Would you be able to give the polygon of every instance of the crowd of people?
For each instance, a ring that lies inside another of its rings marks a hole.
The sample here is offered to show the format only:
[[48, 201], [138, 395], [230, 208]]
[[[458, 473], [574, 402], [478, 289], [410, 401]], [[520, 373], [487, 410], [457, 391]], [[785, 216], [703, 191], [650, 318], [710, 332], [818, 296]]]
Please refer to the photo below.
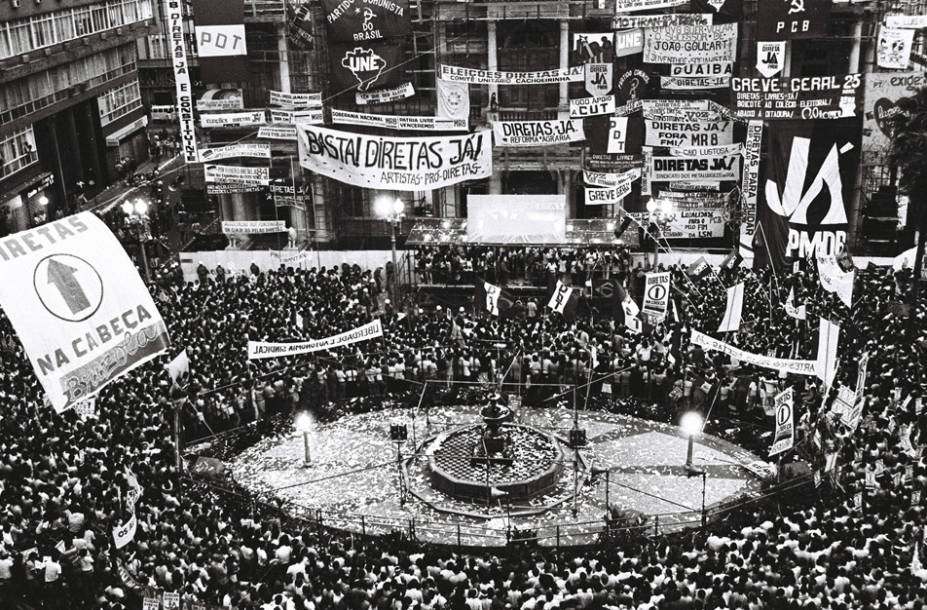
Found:
[[[184, 605], [255, 610], [354, 608], [495, 610], [572, 608], [695, 609], [921, 609], [927, 601], [927, 571], [922, 568], [925, 529], [922, 493], [927, 477], [921, 446], [927, 438], [927, 411], [923, 407], [927, 307], [922, 301], [904, 318], [893, 304], [903, 299], [911, 273], [876, 267], [858, 270], [852, 309], [821, 288], [814, 265], [775, 274], [734, 267], [691, 277], [683, 267], [671, 266], [674, 314], [637, 334], [608, 308], [590, 307], [573, 320], [549, 311], [542, 300], [499, 319], [476, 304], [421, 307], [410, 300], [395, 304], [385, 297], [381, 273], [356, 267], [258, 269], [201, 269], [196, 281], [165, 278], [150, 287], [172, 336], [172, 353], [110, 384], [97, 396], [95, 413], [55, 412], [43, 403], [43, 392], [7, 319], [0, 322], [0, 609], [21, 600], [40, 608], [139, 609], [144, 591], [177, 592]], [[419, 547], [383, 539], [361, 546], [243, 502], [177, 473], [171, 427], [172, 390], [162, 365], [183, 348], [192, 362], [183, 424], [189, 438], [345, 398], [393, 393], [415, 380], [446, 387], [459, 380], [522, 382], [528, 402], [543, 403], [556, 386], [596, 379], [618, 396], [634, 396], [642, 404], [671, 405], [657, 416], [673, 418], [679, 409], [710, 410], [709, 433], [734, 421], [759, 421], [767, 431], [773, 427], [764, 405], [787, 384], [797, 389], [797, 449], [817, 474], [803, 504], [758, 504], [740, 509], [694, 533], [635, 539], [580, 552], [535, 548], [515, 552], [458, 553], [451, 547]], [[618, 253], [589, 249], [564, 250], [467, 248], [423, 250], [419, 268], [440, 283], [463, 283], [468, 269], [500, 284], [533, 273], [581, 285], [600, 266], [638, 298], [644, 272]], [[746, 284], [742, 329], [726, 340], [751, 353], [814, 360], [819, 316], [841, 323], [839, 374], [826, 393], [817, 378], [776, 375], [689, 344], [690, 329], [712, 333], [724, 314], [724, 288], [740, 281]], [[384, 337], [295, 361], [247, 361], [247, 340], [291, 341], [330, 336], [377, 318], [384, 323]], [[852, 430], [829, 410], [838, 385], [855, 386], [862, 354], [868, 354], [863, 422]], [[138, 525], [133, 541], [116, 550], [112, 530], [135, 514]], [[791, 291], [808, 312], [804, 322], [789, 317], [781, 305]]]

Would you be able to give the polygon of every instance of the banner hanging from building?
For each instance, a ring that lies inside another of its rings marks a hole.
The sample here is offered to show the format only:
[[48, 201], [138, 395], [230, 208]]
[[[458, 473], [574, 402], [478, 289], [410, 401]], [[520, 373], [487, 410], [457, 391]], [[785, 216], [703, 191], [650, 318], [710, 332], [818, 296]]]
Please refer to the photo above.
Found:
[[587, 97], [571, 99], [570, 102], [569, 114], [571, 118], [583, 118], [600, 115], [607, 115], [614, 114], [616, 104], [614, 95], [607, 95], [598, 97]]
[[803, 119], [836, 119], [856, 116], [861, 107], [863, 91], [861, 74], [852, 74], [806, 77], [751, 78], [732, 77], [731, 82], [733, 114], [744, 119], [780, 120]]
[[737, 23], [729, 23], [720, 25], [704, 26], [670, 26], [645, 30], [645, 41], [643, 55], [643, 62], [651, 64], [664, 64], [685, 65], [694, 64], [703, 65], [715, 63], [733, 63], [737, 57]]
[[763, 121], [752, 120], [747, 123], [747, 131], [744, 149], [744, 161], [743, 176], [741, 184], [741, 219], [740, 224], [739, 247], [738, 251], [743, 258], [749, 261], [753, 259], [754, 238], [757, 220], [757, 206], [759, 187], [759, 173], [762, 150], [763, 128]]
[[469, 127], [469, 121], [465, 119], [454, 119], [424, 116], [388, 115], [361, 113], [336, 109], [331, 109], [332, 123], [336, 124], [353, 125], [409, 131], [467, 131]]
[[270, 123], [276, 125], [295, 125], [296, 123], [319, 124], [324, 123], [324, 111], [320, 108], [317, 109], [297, 110], [270, 109]]
[[409, 0], [322, 0], [323, 18], [327, 27], [329, 40], [339, 42], [361, 42], [406, 36], [411, 33], [411, 17], [409, 11]]
[[572, 49], [570, 61], [572, 65], [608, 65], [615, 59], [614, 46], [614, 32], [572, 32]]
[[691, 158], [683, 157], [670, 157], [652, 155], [648, 171], [650, 182], [666, 182], [688, 180], [739, 181], [739, 156]]
[[244, 110], [244, 100], [242, 90], [237, 88], [209, 88], [195, 102], [196, 110], [200, 112], [222, 112], [240, 110]]
[[281, 233], [287, 230], [285, 221], [281, 220], [256, 220], [252, 221], [222, 221], [221, 226], [222, 233], [228, 235], [258, 234]]
[[765, 245], [756, 245], [754, 255], [762, 267], [768, 250], [773, 259], [771, 263], [777, 268], [784, 268], [786, 258], [795, 257], [805, 258], [812, 255], [836, 255], [845, 247], [847, 236], [847, 213], [856, 181], [860, 144], [860, 122], [856, 118], [831, 121], [797, 121], [780, 123], [767, 134], [766, 177], [763, 201], [758, 210], [758, 220]]
[[336, 180], [364, 188], [406, 191], [419, 191], [440, 188], [464, 181], [486, 178], [492, 175], [492, 155], [491, 134], [489, 130], [458, 136], [400, 138], [359, 134], [306, 125], [297, 125], [300, 161], [302, 167]]
[[195, 32], [197, 44], [197, 54], [198, 58], [222, 57], [247, 55], [247, 49], [245, 37], [245, 28], [243, 23], [238, 24], [195, 26]]
[[733, 71], [733, 64], [729, 62], [720, 63], [670, 65], [670, 76], [660, 76], [660, 85], [663, 90], [700, 90], [728, 88], [730, 84], [730, 78]]
[[584, 181], [587, 185], [604, 188], [615, 188], [626, 183], [634, 182], [633, 181], [641, 178], [641, 173], [640, 169], [633, 169], [626, 172], [618, 173], [611, 173], [583, 170]]
[[616, 12], [620, 13], [642, 11], [680, 6], [688, 4], [689, 0], [616, 0]]
[[242, 112], [205, 114], [200, 114], [200, 126], [204, 128], [232, 128], [263, 125], [267, 123], [267, 117], [264, 110], [251, 110]]
[[246, 80], [248, 76], [246, 58], [247, 52], [244, 21], [244, 3], [232, 2], [225, 0], [192, 0], [192, 6], [196, 37], [200, 79], [208, 83], [240, 82]]
[[696, 122], [678, 117], [682, 120], [645, 119], [646, 128], [645, 145], [663, 147], [694, 147], [727, 145], [733, 143], [733, 121], [712, 121]]
[[612, 16], [612, 30], [624, 30], [634, 28], [663, 28], [677, 26], [710, 26], [713, 22], [713, 14], [705, 13], [670, 13], [666, 14], [646, 15], [626, 15], [620, 14]]
[[183, 4], [181, 0], [165, 0], [164, 7], [166, 21], [165, 25], [171, 50], [173, 76], [175, 82], [176, 106], [179, 128], [179, 134], [185, 163], [196, 163], [199, 159], [195, 128], [193, 93], [189, 73], [189, 68], [184, 40], [184, 27]]
[[383, 336], [382, 324], [378, 318], [371, 322], [340, 334], [324, 338], [295, 343], [276, 343], [257, 341], [248, 341], [248, 359], [251, 360], [292, 356], [329, 350], [381, 337]]
[[293, 93], [271, 90], [269, 93], [269, 105], [281, 107], [285, 109], [295, 110], [309, 108], [319, 108], [323, 105], [321, 92], [311, 93]]
[[[635, 29], [621, 30], [614, 32], [614, 54], [616, 58], [629, 56], [638, 54], [643, 52], [644, 36], [644, 30], [640, 28], [633, 28]], [[612, 67], [613, 64], [606, 64]]]
[[204, 179], [205, 183], [217, 183], [256, 184], [265, 186], [269, 184], [269, 167], [254, 167], [208, 164], [204, 166]]
[[210, 162], [230, 158], [240, 157], [270, 159], [271, 155], [270, 145], [265, 143], [241, 143], [221, 147], [201, 149], [199, 160], [205, 162]]
[[59, 413], [96, 393], [109, 383], [164, 352], [170, 345], [168, 330], [136, 268], [117, 239], [103, 221], [90, 212], [84, 212], [0, 239], [0, 305], [11, 323], [51, 404]]
[[309, 2], [297, 5], [294, 3], [285, 3], [286, 8], [287, 28], [287, 38], [297, 49], [311, 49], [314, 47], [312, 21]]
[[566, 195], [476, 195], [470, 194], [468, 198], [467, 213], [467, 241], [473, 243], [516, 244], [529, 244], [564, 243], [566, 235]]
[[413, 86], [409, 81], [398, 86], [394, 87], [369, 91], [361, 91], [359, 90], [355, 92], [355, 103], [358, 105], [371, 105], [398, 101], [409, 98], [415, 95], [415, 90]]
[[391, 86], [400, 82], [403, 76], [402, 63], [402, 45], [382, 42], [364, 43], [329, 43], [329, 51], [332, 69], [330, 75], [336, 90], [355, 89], [360, 92], [364, 92]]
[[766, 41], [805, 38], [822, 38], [827, 36], [829, 27], [831, 0], [762, 0], [757, 3], [757, 30], [756, 39]]
[[[706, 207], [702, 208], [686, 208], [678, 209], [661, 231], [661, 236], [667, 239], [702, 239], [723, 237], [725, 225], [724, 214], [722, 209], [715, 207]], [[643, 225], [647, 225], [650, 216], [648, 212], [628, 212], [629, 215]]]
[[296, 141], [297, 138], [295, 125], [272, 125], [259, 127], [257, 137], [264, 139], [288, 141]]
[[546, 146], [581, 141], [585, 139], [585, 135], [582, 120], [568, 120], [514, 121], [497, 121], [492, 124], [495, 145], [501, 147], [515, 147]]
[[585, 205], [589, 206], [604, 205], [614, 205], [619, 204], [631, 193], [632, 187], [632, 181], [625, 181], [613, 187], [605, 187], [597, 188], [587, 187], [584, 189], [585, 193]]
[[561, 69], [528, 72], [510, 71], [493, 71], [445, 65], [441, 65], [438, 78], [450, 82], [463, 82], [473, 84], [511, 85], [532, 85], [574, 82], [583, 82], [585, 72], [583, 66], [577, 66]]
[[770, 78], [782, 72], [784, 68], [785, 57], [788, 41], [759, 41], [757, 44], [757, 57], [755, 66], [758, 72], [765, 78]]
[[889, 154], [895, 118], [900, 112], [896, 104], [899, 99], [911, 96], [927, 85], [927, 77], [923, 71], [911, 71], [913, 72], [869, 73], [865, 75], [865, 91], [862, 147], [864, 157], [874, 155], [881, 156]]
[[893, 29], [882, 26], [879, 30], [877, 49], [877, 65], [882, 68], [905, 70], [909, 67], [914, 38], [916, 31], [912, 29]]

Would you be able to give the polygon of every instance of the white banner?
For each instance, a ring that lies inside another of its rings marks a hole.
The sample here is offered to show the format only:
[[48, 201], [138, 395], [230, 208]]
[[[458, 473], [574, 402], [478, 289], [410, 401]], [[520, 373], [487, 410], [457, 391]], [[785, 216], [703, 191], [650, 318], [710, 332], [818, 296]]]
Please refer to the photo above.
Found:
[[668, 308], [670, 288], [670, 272], [664, 272], [662, 273], [647, 273], [646, 277], [642, 307], [643, 312], [649, 316], [662, 321], [666, 316], [668, 312]]
[[497, 121], [492, 124], [495, 145], [499, 147], [522, 147], [555, 145], [585, 140], [585, 135], [582, 120], [568, 120], [514, 121]]
[[686, 147], [727, 145], [733, 143], [733, 121], [710, 121], [698, 122], [679, 118], [683, 120], [655, 120], [645, 119], [646, 130], [645, 145], [664, 147]]
[[601, 96], [606, 95], [612, 92], [613, 86], [614, 64], [610, 63], [584, 63], [584, 80], [586, 92], [593, 96]]
[[828, 386], [832, 386], [836, 373], [838, 364], [837, 359], [837, 354], [839, 343], [839, 334], [840, 328], [839, 324], [834, 323], [823, 317], [819, 319], [819, 325], [818, 344], [816, 366], [816, 375], [820, 379]]
[[645, 30], [643, 62], [653, 64], [696, 64], [731, 63], [736, 60], [737, 44], [737, 22], [709, 26], [670, 26]]
[[697, 180], [736, 181], [740, 178], [739, 156], [690, 158], [686, 157], [674, 157], [652, 156], [648, 166], [650, 182], [666, 182], [692, 179]]
[[691, 343], [701, 346], [706, 350], [722, 352], [737, 360], [763, 368], [779, 371], [785, 371], [792, 374], [812, 376], [816, 374], [816, 362], [809, 360], [792, 360], [754, 354], [744, 351], [734, 346], [709, 336], [692, 328], [691, 335]]
[[131, 518], [124, 524], [113, 528], [113, 534], [115, 546], [116, 549], [121, 549], [131, 542], [135, 537], [138, 523], [135, 514], [133, 513]]
[[261, 234], [287, 232], [286, 222], [282, 220], [270, 220], [262, 221], [257, 220], [253, 221], [222, 221], [221, 226], [222, 233], [227, 235], [248, 234]]
[[627, 181], [614, 187], [596, 188], [585, 187], [585, 205], [589, 206], [596, 205], [611, 205], [620, 204], [631, 191], [632, 181]]
[[302, 342], [292, 343], [280, 343], [248, 341], [248, 360], [273, 358], [298, 355], [333, 349], [384, 336], [380, 320], [377, 319], [369, 323], [348, 331], [329, 337]]
[[508, 71], [493, 71], [445, 65], [441, 65], [439, 71], [438, 78], [450, 82], [464, 82], [472, 84], [515, 85], [551, 84], [584, 81], [584, 69], [583, 65], [560, 69], [528, 72]]
[[297, 110], [270, 109], [270, 123], [276, 125], [294, 125], [297, 123], [316, 124], [320, 124], [324, 123], [324, 111], [320, 108], [317, 109]]
[[607, 142], [607, 154], [623, 154], [625, 151], [628, 132], [628, 117], [609, 117], [609, 130]]
[[203, 162], [210, 162], [230, 158], [244, 157], [269, 159], [271, 155], [270, 145], [266, 143], [243, 143], [213, 148], [206, 148], [199, 151], [200, 156], [199, 160]]
[[587, 185], [604, 188], [615, 188], [625, 183], [633, 182], [641, 177], [641, 170], [636, 168], [622, 173], [613, 173], [599, 172], [583, 170], [584, 181]]
[[499, 298], [501, 295], [502, 289], [499, 287], [484, 281], [484, 287], [485, 297], [484, 308], [494, 316], [499, 316], [499, 310], [498, 306]]
[[[623, 57], [637, 54], [643, 52], [644, 36], [644, 32], [642, 28], [625, 29], [614, 32], [614, 51], [615, 57]], [[612, 66], [612, 64], [607, 65]]]
[[688, 4], [689, 0], [616, 0], [616, 13], [632, 12], [666, 8], [684, 5]]
[[784, 40], [780, 41], [757, 41], [757, 58], [755, 67], [760, 74], [765, 78], [771, 78], [779, 74], [783, 70], [784, 65], [787, 41]]
[[210, 98], [200, 99], [196, 100], [195, 105], [198, 112], [217, 112], [243, 110], [244, 106], [243, 97], [237, 95], [232, 97]]
[[895, 29], [884, 27], [880, 27], [877, 48], [877, 65], [882, 68], [904, 70], [909, 67], [912, 48], [916, 31], [912, 29]]
[[186, 347], [173, 359], [164, 367], [173, 385], [180, 387], [186, 385], [187, 381], [184, 377], [189, 374], [190, 363]]
[[744, 294], [744, 283], [742, 282], [727, 288], [725, 313], [719, 325], [718, 332], [735, 332], [739, 330], [741, 322]]
[[836, 294], [840, 299], [848, 308], [852, 307], [852, 296], [854, 288], [855, 270], [843, 271], [834, 255], [817, 255], [816, 260], [820, 282], [823, 288], [828, 292]]
[[393, 102], [408, 98], [415, 95], [415, 90], [412, 83], [408, 82], [396, 87], [369, 91], [357, 91], [355, 94], [355, 103], [358, 105], [368, 105]]
[[775, 432], [769, 455], [772, 456], [782, 453], [792, 448], [794, 444], [794, 404], [793, 389], [789, 388], [775, 396], [775, 421], [776, 425]]
[[807, 316], [806, 305], [803, 304], [799, 306], [795, 306], [795, 299], [794, 288], [791, 288], [787, 299], [784, 305], [787, 315], [797, 320], [806, 320]]
[[198, 159], [198, 154], [194, 118], [194, 105], [184, 38], [184, 25], [183, 4], [182, 0], [164, 0], [164, 13], [166, 18], [165, 31], [169, 32], [168, 37], [173, 74], [175, 83], [176, 105], [179, 127], [179, 132], [185, 163], [196, 163]]
[[918, 30], [927, 28], [927, 15], [886, 15], [884, 19], [884, 25], [889, 28], [906, 28]]
[[663, 89], [670, 90], [696, 90], [725, 88], [729, 86], [733, 65], [730, 61], [721, 63], [693, 64], [675, 64], [670, 66], [670, 77], [661, 77], [660, 84]]
[[332, 123], [337, 124], [353, 125], [411, 131], [467, 131], [469, 127], [469, 121], [465, 119], [455, 119], [424, 116], [387, 115], [362, 113], [335, 109], [331, 109]]
[[579, 98], [570, 100], [570, 108], [569, 112], [571, 118], [581, 118], [614, 113], [616, 106], [615, 95], [606, 95], [604, 96]]
[[570, 302], [574, 288], [567, 286], [558, 279], [556, 286], [547, 306], [554, 311], [563, 315]]
[[278, 106], [287, 109], [317, 108], [322, 106], [322, 96], [321, 92], [311, 93], [290, 93], [273, 90], [269, 91], [269, 105], [274, 106]]
[[247, 55], [247, 50], [244, 24], [226, 24], [220, 25], [195, 26], [195, 32], [198, 57], [218, 57]]
[[265, 139], [291, 141], [297, 141], [296, 125], [272, 125], [270, 126], [260, 126], [256, 137]]
[[[722, 208], [714, 207], [704, 207], [700, 208], [678, 208], [667, 224], [661, 231], [661, 235], [666, 239], [698, 239], [723, 237], [725, 225], [724, 213]], [[638, 213], [628, 213], [640, 223], [646, 226], [649, 221], [649, 213], [645, 212]]]
[[612, 30], [624, 30], [634, 28], [663, 28], [675, 26], [691, 26], [695, 25], [710, 26], [713, 22], [713, 15], [706, 13], [671, 13], [667, 14], [645, 15], [615, 15], [612, 19]]
[[714, 146], [704, 146], [676, 147], [670, 148], [669, 153], [672, 156], [685, 157], [712, 157], [738, 155], [743, 155], [743, 145], [739, 143]]
[[298, 124], [299, 151], [301, 167], [342, 182], [366, 188], [405, 191], [420, 191], [441, 188], [465, 181], [490, 177], [492, 173], [491, 131], [486, 130], [459, 136], [400, 138], [366, 135]]
[[248, 111], [229, 113], [200, 114], [200, 126], [205, 128], [238, 127], [264, 125], [267, 121], [265, 110], [252, 110]]
[[209, 164], [204, 166], [204, 179], [206, 183], [221, 183], [254, 184], [265, 186], [269, 184], [269, 167], [253, 167]]

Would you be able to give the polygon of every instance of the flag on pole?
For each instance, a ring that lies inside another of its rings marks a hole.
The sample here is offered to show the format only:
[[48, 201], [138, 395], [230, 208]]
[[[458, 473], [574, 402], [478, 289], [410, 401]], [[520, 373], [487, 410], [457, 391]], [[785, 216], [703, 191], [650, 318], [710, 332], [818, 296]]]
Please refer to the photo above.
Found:
[[135, 505], [140, 498], [143, 492], [143, 487], [141, 486], [133, 472], [126, 465], [125, 470], [125, 474], [129, 488], [126, 494], [126, 506], [134, 515], [135, 509]]
[[817, 261], [818, 273], [821, 285], [828, 292], [836, 294], [847, 307], [852, 307], [852, 296], [854, 285], [855, 271], [843, 271], [832, 254], [828, 256], [818, 256]]
[[137, 527], [137, 519], [134, 513], [131, 518], [125, 524], [113, 528], [113, 533], [116, 550], [125, 546], [135, 538]]
[[719, 326], [718, 332], [733, 332], [739, 330], [741, 322], [744, 292], [744, 283], [742, 282], [727, 289], [727, 301], [724, 316]]
[[495, 316], [499, 316], [499, 300], [502, 291], [501, 287], [496, 286], [487, 282], [478, 279], [475, 283], [474, 302], [476, 307], [486, 311]]
[[702, 255], [697, 260], [690, 265], [687, 270], [688, 275], [698, 278], [710, 271], [710, 265]]
[[799, 306], [795, 306], [795, 299], [794, 288], [791, 288], [787, 300], [784, 305], [787, 314], [791, 317], [798, 320], [806, 320], [807, 316], [806, 311], [806, 305], [803, 304]]
[[559, 280], [548, 304], [548, 307], [564, 316], [569, 322], [575, 319], [577, 309], [580, 297], [580, 291], [565, 285]]
[[189, 376], [189, 357], [185, 348], [170, 362], [165, 367], [173, 386], [181, 387], [185, 385]]
[[743, 260], [742, 256], [737, 249], [733, 249], [729, 254], [724, 260], [721, 265], [722, 268], [727, 269], [736, 269], [740, 265]]
[[815, 371], [817, 377], [821, 379], [828, 387], [832, 385], [836, 373], [837, 365], [837, 351], [838, 347], [840, 326], [833, 322], [822, 317], [819, 321], [820, 323], [819, 328], [817, 356]]

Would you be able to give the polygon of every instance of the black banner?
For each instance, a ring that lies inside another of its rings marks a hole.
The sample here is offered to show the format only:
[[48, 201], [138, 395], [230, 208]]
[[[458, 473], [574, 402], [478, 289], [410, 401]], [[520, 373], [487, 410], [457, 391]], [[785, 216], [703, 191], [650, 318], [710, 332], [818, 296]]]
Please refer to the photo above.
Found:
[[861, 111], [864, 89], [860, 73], [819, 76], [762, 78], [731, 77], [732, 111], [737, 117], [745, 119], [782, 120], [803, 119], [807, 120], [843, 118], [856, 115]]
[[713, 23], [716, 24], [737, 22], [743, 19], [743, 0], [691, 0], [692, 13], [702, 13], [713, 14]]
[[830, 15], [831, 0], [763, 0], [758, 2], [757, 33], [757, 40], [768, 41], [823, 37], [827, 35]]
[[386, 38], [406, 36], [411, 32], [409, 0], [322, 0], [324, 13], [323, 17], [328, 29], [329, 40], [336, 42], [361, 42], [382, 40]]
[[329, 45], [332, 67], [331, 75], [335, 85], [339, 89], [355, 88], [362, 92], [386, 87], [397, 84], [401, 79], [403, 70], [398, 68], [402, 60], [402, 47], [397, 44], [372, 43], [346, 44], [333, 43]]
[[310, 9], [308, 3], [296, 7], [292, 4], [287, 4], [287, 14], [288, 36], [290, 42], [298, 48], [307, 49], [314, 48], [313, 40]]
[[758, 210], [758, 225], [755, 235], [755, 266], [762, 267], [770, 262], [778, 268], [784, 267], [788, 258], [802, 258], [816, 254], [836, 255], [846, 244], [848, 220], [847, 215], [852, 199], [860, 153], [861, 121], [857, 118], [826, 121], [797, 121], [781, 122], [767, 132], [766, 180]]

